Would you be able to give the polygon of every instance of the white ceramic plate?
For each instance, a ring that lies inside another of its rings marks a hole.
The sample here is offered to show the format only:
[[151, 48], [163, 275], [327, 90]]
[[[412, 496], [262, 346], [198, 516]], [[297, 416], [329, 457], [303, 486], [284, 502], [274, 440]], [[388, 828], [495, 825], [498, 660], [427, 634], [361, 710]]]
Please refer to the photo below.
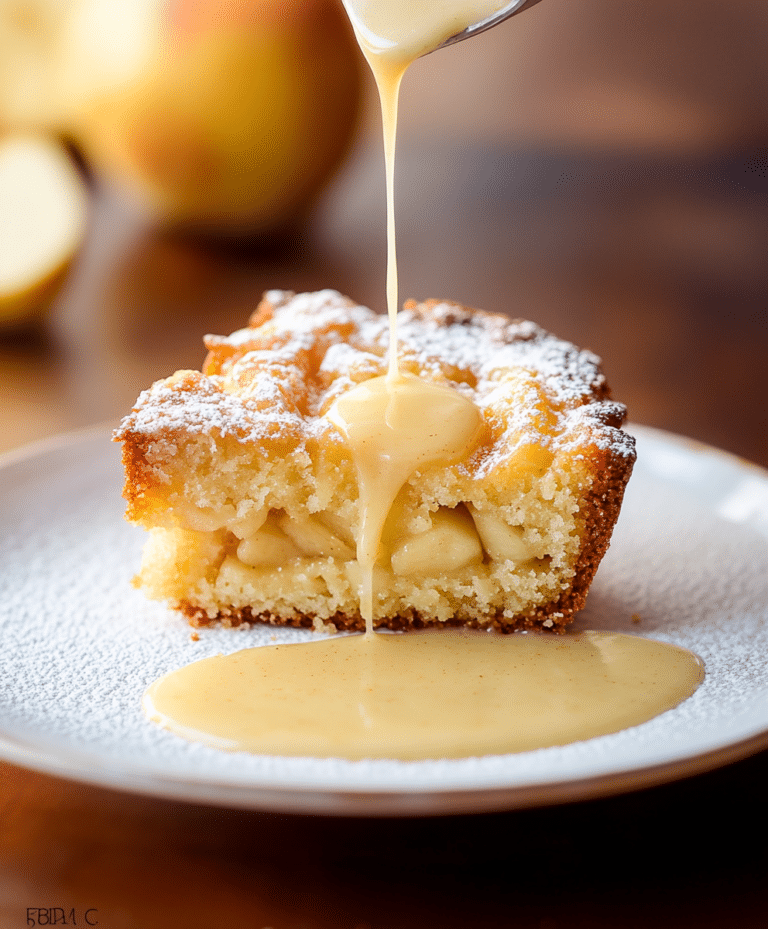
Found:
[[0, 757], [19, 765], [109, 787], [215, 804], [319, 814], [360, 815], [411, 815], [499, 810], [602, 795], [673, 779], [751, 754], [768, 742], [768, 474], [725, 454], [658, 431], [637, 428], [639, 458], [610, 551], [603, 563], [577, 627], [631, 632], [686, 646], [703, 657], [707, 674], [702, 687], [682, 705], [640, 726], [589, 741], [515, 755], [411, 763], [266, 757], [226, 753], [188, 743], [146, 721], [139, 706], [145, 686], [163, 673], [198, 658], [271, 641], [295, 641], [312, 634], [290, 629], [201, 630], [198, 642], [191, 641], [189, 626], [159, 605], [149, 603], [128, 583], [138, 564], [144, 534], [122, 522], [120, 453], [105, 429], [64, 437], [6, 457], [0, 467]]

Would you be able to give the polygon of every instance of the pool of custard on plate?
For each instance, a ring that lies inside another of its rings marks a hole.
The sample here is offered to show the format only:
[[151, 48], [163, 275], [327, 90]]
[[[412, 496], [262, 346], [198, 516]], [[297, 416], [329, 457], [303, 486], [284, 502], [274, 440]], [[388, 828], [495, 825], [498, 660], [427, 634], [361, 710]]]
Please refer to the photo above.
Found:
[[413, 633], [372, 633], [331, 637], [313, 642], [258, 647], [203, 659], [161, 677], [146, 692], [143, 705], [149, 718], [179, 735], [221, 749], [271, 755], [414, 760], [504, 754], [564, 744], [615, 732], [641, 723], [680, 703], [696, 689], [703, 677], [703, 663], [687, 649], [626, 634], [599, 632], [502, 634], [452, 629]]

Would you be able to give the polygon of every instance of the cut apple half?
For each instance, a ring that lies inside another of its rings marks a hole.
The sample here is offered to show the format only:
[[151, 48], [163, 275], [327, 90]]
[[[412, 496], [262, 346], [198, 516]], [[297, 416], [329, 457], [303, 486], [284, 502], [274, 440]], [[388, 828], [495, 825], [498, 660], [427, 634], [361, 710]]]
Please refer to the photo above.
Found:
[[84, 237], [87, 217], [87, 192], [84, 184], [64, 149], [56, 140], [29, 134], [8, 134], [0, 138], [0, 325], [17, 325], [42, 313], [53, 298], [68, 266]]

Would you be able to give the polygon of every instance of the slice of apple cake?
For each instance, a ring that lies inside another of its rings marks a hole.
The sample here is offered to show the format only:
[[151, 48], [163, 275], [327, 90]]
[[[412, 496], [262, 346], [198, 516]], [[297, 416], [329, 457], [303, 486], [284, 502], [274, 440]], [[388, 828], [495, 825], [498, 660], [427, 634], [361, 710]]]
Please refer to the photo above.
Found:
[[[164, 600], [187, 616], [192, 624], [259, 622], [361, 630], [360, 567], [355, 553], [360, 524], [357, 475], [348, 444], [328, 414], [337, 399], [362, 382], [387, 372], [388, 320], [332, 291], [304, 294], [270, 290], [246, 327], [226, 337], [207, 336], [204, 371], [180, 371], [146, 390], [114, 435], [123, 445], [128, 519], [150, 530], [136, 583], [152, 598]], [[505, 629], [566, 626], [581, 605], [608, 544], [635, 457], [633, 438], [620, 429], [626, 409], [612, 400], [597, 357], [543, 331], [532, 323], [433, 300], [407, 303], [397, 323], [400, 371], [455, 389], [476, 404], [484, 421], [479, 437], [466, 461], [421, 467], [404, 483], [386, 520], [374, 572], [374, 625], [396, 628], [454, 624]]]

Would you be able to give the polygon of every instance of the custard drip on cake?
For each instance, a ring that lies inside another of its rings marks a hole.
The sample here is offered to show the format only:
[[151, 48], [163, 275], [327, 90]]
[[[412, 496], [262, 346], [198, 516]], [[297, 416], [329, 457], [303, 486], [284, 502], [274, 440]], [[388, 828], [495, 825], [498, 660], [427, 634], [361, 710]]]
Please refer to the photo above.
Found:
[[[207, 336], [208, 355], [202, 372], [181, 371], [145, 390], [114, 436], [123, 443], [128, 519], [150, 530], [137, 583], [150, 597], [167, 601], [196, 624], [258, 622], [362, 630], [356, 545], [360, 527], [357, 476], [350, 448], [328, 415], [337, 400], [362, 382], [387, 374], [388, 320], [331, 290], [304, 295], [270, 290], [246, 327], [228, 336]], [[455, 390], [474, 403], [482, 416], [481, 432], [468, 457], [448, 465], [424, 465], [406, 480], [385, 523], [374, 576], [373, 625], [395, 628], [450, 624], [500, 628], [563, 628], [581, 606], [609, 541], [635, 457], [633, 438], [620, 429], [626, 409], [612, 400], [598, 358], [526, 322], [434, 300], [407, 303], [397, 322], [400, 371]]]

